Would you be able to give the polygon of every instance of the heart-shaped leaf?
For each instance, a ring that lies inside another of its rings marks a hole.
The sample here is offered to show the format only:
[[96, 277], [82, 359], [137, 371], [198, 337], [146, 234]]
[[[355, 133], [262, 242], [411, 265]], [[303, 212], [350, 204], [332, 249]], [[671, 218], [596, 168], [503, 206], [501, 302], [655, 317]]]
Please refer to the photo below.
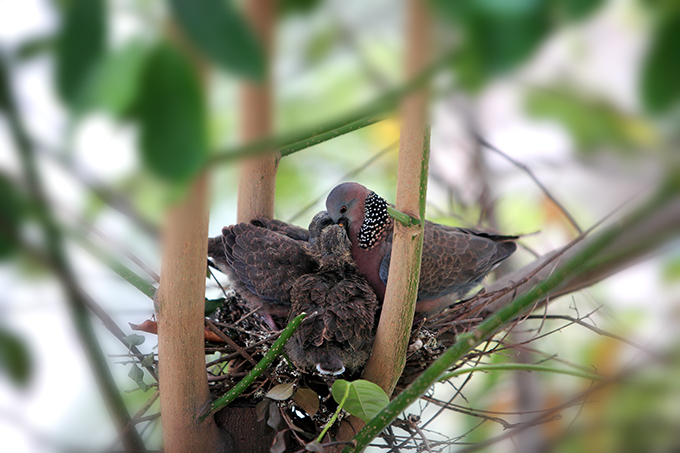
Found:
[[137, 111], [141, 125], [141, 145], [142, 159], [146, 167], [158, 176], [167, 180], [180, 183], [187, 181], [201, 169], [208, 155], [207, 134], [207, 124], [204, 98], [198, 79], [187, 58], [169, 44], [160, 44], [149, 56], [143, 75]]
[[134, 41], [117, 51], [106, 54], [95, 66], [84, 84], [76, 105], [76, 110], [81, 113], [93, 110], [102, 110], [119, 117], [124, 115], [134, 103], [139, 92], [141, 75], [150, 51], [149, 46], [139, 41]]
[[653, 113], [663, 113], [676, 103], [680, 97], [680, 58], [678, 58], [678, 42], [680, 42], [680, 14], [676, 14], [666, 20], [656, 29], [642, 69], [640, 90], [642, 99], [646, 108]]
[[57, 38], [56, 67], [56, 87], [63, 100], [73, 107], [76, 105], [82, 89], [96, 64], [104, 53], [106, 41], [106, 11], [105, 0], [71, 0], [64, 10], [63, 21]]
[[6, 373], [14, 383], [20, 386], [25, 386], [28, 382], [32, 373], [33, 368], [28, 349], [24, 343], [19, 337], [12, 333], [0, 328], [0, 370]]
[[333, 398], [340, 404], [349, 386], [348, 395], [343, 407], [347, 411], [351, 414], [356, 416], [367, 422], [373, 418], [389, 403], [389, 399], [383, 390], [377, 385], [369, 381], [363, 380], [358, 380], [350, 382], [340, 379], [333, 384], [332, 389]]
[[216, 0], [168, 0], [176, 20], [186, 34], [196, 47], [207, 57], [213, 60], [224, 69], [246, 78], [254, 80], [263, 80], [265, 72], [265, 59], [262, 47], [243, 16], [236, 8], [234, 1]]

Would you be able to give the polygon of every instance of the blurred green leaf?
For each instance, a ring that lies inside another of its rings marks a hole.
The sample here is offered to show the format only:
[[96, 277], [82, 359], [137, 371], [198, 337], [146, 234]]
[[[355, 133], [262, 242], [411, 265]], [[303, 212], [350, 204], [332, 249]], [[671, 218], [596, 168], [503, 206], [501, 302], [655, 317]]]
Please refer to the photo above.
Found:
[[8, 111], [11, 99], [10, 95], [11, 91], [10, 84], [10, 77], [8, 63], [5, 58], [0, 55], [0, 112]]
[[141, 124], [141, 150], [143, 162], [148, 169], [165, 180], [180, 182], [188, 181], [203, 166], [208, 154], [205, 102], [198, 78], [186, 57], [168, 44], [161, 44], [150, 54], [143, 74], [141, 88], [136, 110]]
[[678, 282], [680, 281], [680, 254], [675, 254], [677, 255], [671, 257], [663, 263], [663, 268], [661, 273], [663, 281], [668, 284]]
[[116, 116], [121, 116], [125, 114], [135, 101], [139, 93], [141, 75], [150, 50], [146, 44], [138, 41], [133, 41], [121, 49], [107, 54], [98, 62], [88, 78], [78, 98], [77, 111], [81, 113], [98, 109], [107, 111]]
[[213, 314], [219, 308], [223, 306], [226, 300], [224, 297], [219, 299], [205, 299], [204, 315], [209, 316]]
[[333, 384], [332, 389], [333, 398], [339, 403], [341, 402], [346, 390], [349, 385], [349, 394], [344, 405], [345, 410], [367, 422], [373, 418], [389, 403], [389, 399], [385, 393], [378, 385], [366, 380], [358, 380], [350, 382], [340, 379]]
[[25, 211], [23, 199], [12, 181], [5, 175], [0, 172], [0, 260], [12, 256], [18, 249], [18, 243], [17, 239], [22, 218]]
[[619, 151], [629, 151], [633, 149], [654, 145], [657, 136], [651, 126], [641, 118], [634, 117], [621, 111], [606, 101], [597, 99], [568, 87], [557, 87], [550, 89], [535, 89], [528, 92], [526, 99], [526, 107], [529, 114], [535, 118], [552, 119], [560, 123], [568, 130], [574, 141], [578, 150], [583, 153], [590, 152], [606, 146]]
[[455, 67], [461, 85], [471, 91], [479, 90], [492, 76], [511, 70], [530, 56], [537, 48], [550, 30], [552, 20], [549, 2], [538, 0], [519, 0], [511, 2], [492, 0], [466, 0], [453, 2], [446, 0], [431, 0], [434, 7], [442, 18], [446, 19], [459, 28], [461, 32], [461, 44]]
[[56, 46], [56, 38], [52, 35], [48, 35], [46, 36], [38, 36], [27, 40], [20, 44], [16, 51], [14, 53], [14, 58], [19, 61], [26, 61], [52, 52]]
[[678, 50], [678, 43], [680, 43], [680, 12], [665, 19], [655, 30], [642, 68], [640, 92], [645, 108], [654, 113], [663, 113], [676, 103], [680, 97], [680, 54]]
[[583, 19], [594, 12], [603, 4], [603, 0], [559, 0], [556, 4], [557, 10], [570, 20], [579, 20]]
[[144, 343], [145, 339], [146, 338], [142, 335], [138, 334], [131, 334], [126, 336], [122, 338], [129, 347], [138, 346]]
[[278, 0], [278, 10], [281, 15], [292, 14], [307, 14], [311, 12], [319, 6], [321, 0]]
[[168, 0], [178, 23], [196, 47], [207, 57], [213, 60], [224, 69], [246, 78], [254, 80], [263, 80], [265, 73], [265, 58], [263, 50], [254, 33], [243, 16], [236, 8], [234, 0]]
[[96, 64], [104, 52], [106, 43], [106, 11], [105, 0], [71, 0], [65, 10], [61, 27], [58, 33], [56, 59], [56, 83], [57, 89], [62, 99], [70, 105], [75, 106], [81, 91]]
[[23, 340], [14, 334], [0, 327], [0, 369], [7, 374], [16, 385], [25, 386], [28, 382], [32, 374], [33, 368], [28, 349]]
[[128, 375], [140, 388], [141, 390], [146, 392], [150, 388], [144, 381], [144, 373], [142, 369], [134, 362], [130, 371]]

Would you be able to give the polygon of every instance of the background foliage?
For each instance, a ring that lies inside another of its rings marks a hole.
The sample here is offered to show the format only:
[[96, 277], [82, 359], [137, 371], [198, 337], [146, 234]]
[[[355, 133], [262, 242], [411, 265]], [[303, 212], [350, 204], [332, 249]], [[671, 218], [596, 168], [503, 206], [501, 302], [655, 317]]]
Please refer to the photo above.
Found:
[[[238, 2], [134, 0], [33, 0], [0, 3], [0, 279], [0, 371], [0, 433], [13, 451], [51, 451], [60, 447], [105, 448], [115, 437], [68, 310], [50, 244], [22, 152], [38, 163], [39, 177], [77, 283], [128, 334], [127, 322], [141, 323], [154, 312], [148, 289], [159, 269], [158, 224], [168, 203], [182, 196], [186, 182], [207, 166], [212, 174], [211, 234], [235, 220], [236, 170], [228, 155], [239, 149], [238, 84], [261, 79], [265, 70], [261, 47], [242, 15]], [[436, 19], [436, 54], [443, 67], [434, 79], [433, 138], [428, 217], [443, 223], [468, 226], [480, 225], [507, 233], [530, 233], [510, 265], [517, 267], [573, 238], [576, 231], [523, 172], [475, 141], [476, 133], [531, 168], [583, 227], [590, 226], [632, 195], [651, 187], [677, 158], [680, 61], [677, 57], [680, 9], [675, 2], [550, 0], [524, 0], [512, 2], [431, 0]], [[400, 2], [281, 1], [273, 70], [276, 95], [276, 143], [286, 144], [301, 131], [319, 131], [374, 105], [384, 94], [402, 88], [403, 6]], [[680, 424], [678, 366], [646, 366], [637, 387], [618, 386], [602, 392], [595, 403], [567, 408], [561, 418], [537, 426], [515, 440], [524, 452], [545, 441], [557, 451], [644, 451], [678, 446], [673, 434]], [[327, 191], [342, 180], [357, 180], [393, 202], [399, 119], [391, 113], [383, 121], [283, 158], [277, 177], [277, 218], [305, 225], [322, 206]], [[546, 313], [577, 317], [655, 351], [673, 352], [677, 334], [680, 260], [676, 246], [588, 291], [553, 302]], [[508, 343], [516, 345], [538, 336], [531, 344], [491, 355], [492, 363], [546, 360], [607, 375], [643, 356], [638, 349], [575, 325], [544, 336], [565, 323], [563, 319], [535, 319], [519, 324]], [[558, 404], [590, 384], [570, 376], [506, 371], [474, 374], [455, 403], [523, 423], [531, 412]], [[131, 362], [130, 351], [95, 317], [91, 318], [111, 371], [132, 414], [150, 398], [152, 378]], [[500, 433], [503, 425], [447, 410], [426, 428], [433, 439], [480, 442]], [[448, 400], [467, 375], [437, 387], [437, 399]], [[158, 447], [159, 435], [153, 420], [140, 426], [150, 447]], [[193, 47], [188, 56], [173, 37], [183, 32]], [[437, 412], [435, 405], [413, 408], [425, 420]], [[155, 337], [147, 336], [139, 354], [154, 353]], [[205, 62], [205, 74], [194, 73], [189, 57]], [[211, 279], [208, 297], [220, 297], [218, 286]], [[513, 451], [512, 442], [497, 444], [498, 451]]]

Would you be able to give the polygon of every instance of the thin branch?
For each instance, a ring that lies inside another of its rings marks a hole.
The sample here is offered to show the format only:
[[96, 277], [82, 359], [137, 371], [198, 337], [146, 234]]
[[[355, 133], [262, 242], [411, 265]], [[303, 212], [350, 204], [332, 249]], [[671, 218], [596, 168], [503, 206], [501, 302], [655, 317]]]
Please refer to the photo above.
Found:
[[[624, 343], [648, 354], [654, 356], [658, 354], [633, 341], [624, 337], [607, 331], [587, 323], [583, 319], [588, 319], [588, 316], [581, 318], [577, 318], [566, 315], [546, 315], [540, 317], [546, 319], [557, 319], [569, 321], [569, 325], [573, 324], [577, 324], [590, 330], [599, 335], [608, 337]], [[527, 319], [535, 319], [538, 317], [533, 315], [526, 318]]]
[[296, 132], [269, 137], [229, 149], [220, 152], [207, 161], [206, 166], [229, 162], [247, 156], [271, 152], [267, 150], [280, 149], [282, 157], [350, 132], [372, 125], [384, 118], [396, 108], [402, 99], [420, 88], [442, 69], [446, 68], [454, 57], [455, 52], [451, 51], [400, 87], [385, 94], [363, 107], [342, 118], [330, 121], [324, 124]]
[[504, 363], [506, 364], [484, 365], [480, 365], [473, 368], [460, 368], [442, 375], [438, 380], [441, 382], [460, 375], [477, 372], [502, 371], [512, 370], [545, 372], [568, 375], [598, 381], [602, 381], [605, 377], [595, 374], [544, 366], [535, 364], [513, 363]]
[[[116, 385], [89, 318], [90, 299], [78, 284], [63, 247], [63, 238], [52, 213], [42, 185], [35, 157], [35, 146], [30, 139], [11, 91], [7, 62], [0, 58], [0, 84], [0, 92], [4, 97], [3, 101], [11, 135], [17, 148], [29, 190], [36, 209], [36, 214], [45, 236], [48, 256], [53, 263], [66, 293], [72, 318], [81, 343], [89, 360], [103, 398], [119, 431], [130, 423], [130, 416]], [[122, 435], [122, 442], [126, 449], [139, 450], [144, 448], [144, 443], [135, 429]]]
[[[364, 170], [381, 157], [398, 146], [398, 141], [395, 142], [382, 149], [360, 165], [343, 175], [333, 186], [334, 186], [355, 176]], [[289, 224], [293, 222], [313, 207], [327, 195], [328, 191], [327, 190], [310, 202], [288, 219]]]
[[580, 235], [583, 231], [573, 217], [563, 206], [550, 192], [528, 167], [524, 164], [516, 160], [487, 141], [480, 135], [478, 133], [474, 133], [476, 140], [483, 146], [495, 152], [525, 172], [536, 184], [540, 188], [544, 195], [554, 203], [573, 227], [577, 230]]
[[71, 229], [67, 229], [66, 233], [68, 237], [79, 245], [85, 250], [100, 261], [125, 280], [149, 298], [153, 299], [156, 291], [155, 287], [130, 269], [109, 255], [103, 250], [97, 247], [82, 234]]
[[672, 174], [669, 181], [650, 201], [628, 217], [591, 240], [578, 252], [554, 269], [552, 274], [507, 305], [500, 309], [471, 331], [460, 335], [457, 342], [432, 364], [412, 383], [359, 432], [355, 437], [356, 445], [353, 451], [361, 451], [380, 431], [426, 391], [451, 365], [461, 358], [484, 340], [489, 338], [535, 304], [558, 290], [567, 277], [575, 274], [599, 253], [614, 242], [628, 230], [639, 225], [654, 212], [673, 205], [671, 201], [680, 191], [680, 183], [675, 181]]
[[297, 316], [284, 328], [279, 337], [256, 366], [250, 371], [248, 375], [237, 384], [224, 395], [213, 402], [206, 409], [198, 418], [199, 423], [203, 421], [211, 414], [226, 406], [243, 393], [258, 376], [262, 374], [269, 365], [281, 351], [283, 347], [306, 316], [305, 312]]

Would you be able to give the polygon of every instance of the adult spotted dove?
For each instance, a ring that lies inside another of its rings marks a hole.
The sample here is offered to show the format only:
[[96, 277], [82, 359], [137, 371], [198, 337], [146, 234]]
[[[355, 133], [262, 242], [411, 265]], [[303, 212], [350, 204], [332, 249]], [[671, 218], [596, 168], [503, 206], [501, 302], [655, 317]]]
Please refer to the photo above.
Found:
[[308, 235], [303, 234], [305, 230], [276, 221], [261, 219], [224, 228], [222, 236], [210, 240], [209, 253], [219, 268], [229, 276], [236, 291], [252, 306], [259, 307], [269, 316], [282, 316], [285, 311], [290, 319], [303, 311], [309, 314], [286, 345], [287, 354], [298, 367], [308, 370], [316, 368], [321, 373], [335, 375], [359, 369], [367, 360], [372, 344], [378, 301], [371, 287], [360, 274], [351, 256], [351, 244], [343, 227], [334, 224], [325, 211], [316, 215], [310, 224]]
[[[487, 274], [516, 250], [515, 236], [503, 236], [470, 229], [452, 227], [425, 221], [420, 277], [417, 298], [416, 311], [425, 315], [434, 314], [462, 297], [481, 282]], [[388, 214], [388, 204], [384, 199], [360, 184], [350, 182], [337, 185], [330, 193], [326, 201], [327, 210], [334, 222], [344, 225], [352, 244], [352, 255], [360, 271], [374, 289], [381, 302], [384, 298], [391, 257], [394, 221]]]

